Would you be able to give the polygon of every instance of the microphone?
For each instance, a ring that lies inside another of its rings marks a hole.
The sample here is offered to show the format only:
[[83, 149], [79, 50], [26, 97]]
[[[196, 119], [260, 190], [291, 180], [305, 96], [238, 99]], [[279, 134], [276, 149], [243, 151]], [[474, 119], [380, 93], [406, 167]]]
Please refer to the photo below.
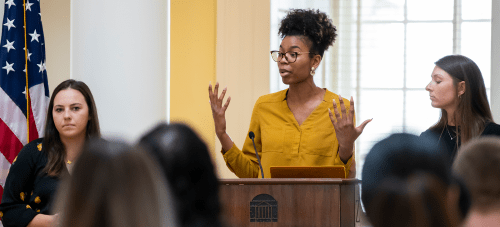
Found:
[[264, 175], [262, 165], [260, 159], [260, 158], [256, 149], [255, 140], [254, 142], [255, 135], [251, 130], [249, 133], [249, 138], [252, 139], [253, 144], [255, 152], [259, 165], [261, 172], [262, 178], [264, 178]]

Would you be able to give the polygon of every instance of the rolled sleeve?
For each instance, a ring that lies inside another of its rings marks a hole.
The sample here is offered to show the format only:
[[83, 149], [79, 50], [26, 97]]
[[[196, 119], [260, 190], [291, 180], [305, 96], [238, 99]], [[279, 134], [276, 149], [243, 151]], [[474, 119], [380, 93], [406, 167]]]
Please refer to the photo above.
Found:
[[340, 156], [337, 151], [337, 154], [334, 161], [335, 165], [340, 165], [345, 167], [346, 177], [349, 178], [354, 178], [356, 173], [355, 164], [355, 154], [353, 150], [353, 153], [346, 163], [345, 163], [341, 160]]

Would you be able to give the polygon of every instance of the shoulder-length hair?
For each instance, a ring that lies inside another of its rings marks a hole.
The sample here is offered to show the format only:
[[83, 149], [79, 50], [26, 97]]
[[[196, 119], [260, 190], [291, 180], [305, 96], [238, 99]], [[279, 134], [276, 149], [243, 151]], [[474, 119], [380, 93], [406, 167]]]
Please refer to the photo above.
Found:
[[[488, 103], [485, 85], [481, 72], [476, 63], [467, 57], [460, 55], [449, 55], [438, 60], [435, 64], [452, 76], [454, 83], [456, 89], [459, 83], [465, 81], [465, 93], [459, 97], [459, 102], [458, 107], [453, 116], [449, 116], [445, 110], [441, 109], [441, 116], [439, 120], [431, 129], [444, 129], [448, 122], [448, 118], [451, 117], [457, 120], [456, 125], [456, 129], [460, 136], [460, 140], [462, 144], [467, 142], [471, 139], [480, 135], [488, 122], [493, 122], [492, 114]], [[461, 129], [457, 129], [459, 125]]]
[[424, 172], [416, 172], [406, 179], [390, 176], [382, 181], [382, 183], [375, 189], [377, 194], [370, 205], [365, 208], [371, 212], [369, 218], [371, 223], [374, 227], [385, 226], [404, 226], [413, 227], [411, 226], [445, 227], [458, 226], [460, 220], [458, 210], [448, 206], [447, 195], [449, 187], [437, 177], [430, 173]]
[[154, 157], [157, 161], [171, 187], [174, 199], [179, 222], [183, 226], [197, 226], [216, 227], [222, 225], [220, 219], [219, 188], [219, 184], [208, 148], [202, 139], [188, 126], [181, 123], [171, 124], [161, 123], [155, 127], [140, 139], [139, 145]]
[[53, 119], [53, 114], [54, 100], [56, 96], [61, 90], [72, 89], [79, 91], [84, 97], [88, 107], [88, 112], [89, 120], [86, 129], [86, 139], [93, 137], [100, 137], [100, 130], [97, 109], [91, 92], [87, 85], [83, 82], [70, 79], [64, 81], [56, 87], [51, 97], [48, 108], [46, 122], [43, 144], [48, 157], [48, 161], [46, 166], [42, 172], [52, 176], [59, 176], [64, 167], [65, 163], [64, 161], [66, 154], [65, 148], [61, 140]]

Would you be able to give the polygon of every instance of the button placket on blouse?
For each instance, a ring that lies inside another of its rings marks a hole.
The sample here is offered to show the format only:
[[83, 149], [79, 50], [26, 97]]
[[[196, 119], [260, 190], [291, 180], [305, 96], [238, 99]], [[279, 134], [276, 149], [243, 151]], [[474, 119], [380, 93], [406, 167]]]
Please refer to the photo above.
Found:
[[298, 154], [299, 153], [301, 137], [302, 137], [302, 133], [303, 131], [299, 125], [298, 132], [299, 133], [296, 133], [294, 141], [293, 150], [294, 148], [294, 153]]

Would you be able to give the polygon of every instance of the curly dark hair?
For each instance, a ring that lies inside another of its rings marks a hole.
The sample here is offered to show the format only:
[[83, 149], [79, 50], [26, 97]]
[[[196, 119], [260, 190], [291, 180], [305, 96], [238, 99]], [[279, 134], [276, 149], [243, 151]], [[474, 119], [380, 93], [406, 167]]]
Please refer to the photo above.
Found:
[[308, 9], [309, 10], [301, 9], [291, 9], [288, 13], [286, 17], [282, 19], [278, 33], [282, 39], [287, 36], [303, 36], [308, 38], [310, 42], [310, 51], [323, 57], [324, 52], [328, 49], [329, 46], [333, 44], [337, 35], [336, 33], [337, 29], [336, 28], [326, 14], [318, 10]]

